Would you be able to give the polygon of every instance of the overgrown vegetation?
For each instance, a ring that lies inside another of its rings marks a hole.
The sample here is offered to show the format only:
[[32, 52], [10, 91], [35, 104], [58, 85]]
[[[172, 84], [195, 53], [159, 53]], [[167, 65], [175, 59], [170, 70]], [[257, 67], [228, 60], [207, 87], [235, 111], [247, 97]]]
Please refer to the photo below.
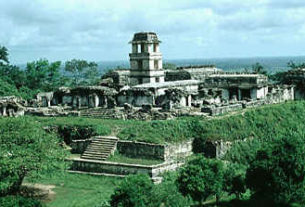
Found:
[[93, 62], [88, 62], [85, 60], [77, 60], [75, 59], [68, 61], [63, 65], [60, 61], [50, 62], [46, 59], [39, 59], [39, 60], [27, 63], [25, 69], [21, 69], [20, 67], [10, 64], [8, 57], [9, 55], [7, 48], [0, 46], [0, 96], [14, 95], [26, 99], [31, 99], [39, 92], [52, 91], [62, 86], [91, 85], [95, 85], [99, 82], [100, 76], [97, 63]]
[[38, 124], [27, 118], [21, 118], [17, 119], [9, 118], [0, 118], [0, 177], [0, 197], [3, 197], [17, 194], [23, 181], [26, 176], [39, 176], [43, 172], [50, 172], [56, 169], [65, 169], [65, 164], [64, 160], [67, 154], [59, 144], [59, 140], [55, 134], [48, 133]]

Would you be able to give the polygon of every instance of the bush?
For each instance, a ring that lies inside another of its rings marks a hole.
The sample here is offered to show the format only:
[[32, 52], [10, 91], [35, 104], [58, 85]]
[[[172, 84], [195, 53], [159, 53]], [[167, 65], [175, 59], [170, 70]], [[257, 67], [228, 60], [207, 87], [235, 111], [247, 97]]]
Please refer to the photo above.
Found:
[[226, 167], [224, 177], [224, 181], [223, 190], [229, 194], [229, 195], [234, 194], [235, 194], [236, 198], [239, 199], [240, 199], [242, 194], [246, 192], [246, 184], [245, 180], [246, 174], [246, 166], [244, 166], [239, 164], [229, 163]]
[[0, 206], [5, 207], [41, 207], [46, 206], [39, 201], [31, 198], [27, 198], [20, 196], [8, 196], [4, 197], [0, 197]]
[[55, 128], [57, 128], [57, 131], [60, 137], [64, 139], [65, 143], [69, 144], [73, 141], [71, 140], [78, 140], [91, 138], [91, 137], [99, 135], [106, 135], [109, 133], [109, 129], [106, 127], [95, 125], [59, 125]]
[[216, 195], [218, 197], [221, 193], [223, 187], [223, 183], [224, 167], [221, 161], [217, 160], [207, 159], [201, 155], [190, 161], [180, 170], [179, 175], [177, 181], [178, 187], [181, 193], [185, 196], [190, 196], [193, 200], [198, 201], [202, 204], [208, 197]]
[[111, 197], [111, 199], [110, 203], [112, 207], [145, 207], [149, 205], [150, 204], [150, 200], [149, 200], [153, 186], [153, 184], [151, 180], [148, 175], [144, 175], [140, 174], [141, 175], [132, 175], [125, 178], [122, 182], [116, 189], [114, 193]]
[[150, 203], [149, 207], [159, 207], [163, 206], [170, 207], [179, 207], [184, 206], [182, 207], [187, 207], [191, 205], [191, 201], [188, 197], [184, 197], [179, 191], [175, 181], [176, 181], [176, 177], [172, 174], [169, 174], [164, 177], [163, 183], [155, 185], [152, 191], [150, 198]]
[[289, 131], [282, 137], [275, 138], [273, 142], [265, 143], [263, 147], [257, 153], [254, 161], [250, 165], [247, 171], [246, 178], [247, 186], [253, 191], [256, 198], [265, 197], [263, 198], [268, 198], [275, 203], [279, 204], [288, 205], [295, 202], [304, 205], [305, 203], [305, 180], [304, 176], [305, 170], [305, 158], [304, 153], [305, 149], [304, 142], [305, 137], [304, 132], [299, 130], [300, 131]]
[[17, 193], [25, 176], [31, 174], [39, 174], [40, 171], [47, 170], [61, 169], [65, 167], [64, 162], [66, 155], [66, 153], [62, 147], [60, 147], [58, 138], [53, 134], [49, 134], [37, 123], [28, 118], [23, 117], [21, 118], [0, 118], [0, 192], [0, 196], [4, 196]]

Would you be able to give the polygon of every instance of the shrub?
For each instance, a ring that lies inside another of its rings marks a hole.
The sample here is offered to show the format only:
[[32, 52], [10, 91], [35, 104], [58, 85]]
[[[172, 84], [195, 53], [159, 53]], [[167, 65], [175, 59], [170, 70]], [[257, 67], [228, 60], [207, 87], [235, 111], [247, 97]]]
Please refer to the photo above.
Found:
[[235, 194], [236, 198], [239, 199], [240, 199], [241, 195], [246, 192], [246, 184], [245, 180], [246, 174], [246, 166], [245, 166], [238, 164], [231, 163], [227, 164], [224, 175], [224, 181], [223, 190], [229, 194], [229, 195], [234, 194]]
[[27, 118], [0, 118], [0, 181], [0, 196], [4, 196], [17, 193], [25, 176], [34, 173], [38, 174], [43, 170], [51, 170], [64, 167], [63, 162], [66, 156], [66, 153], [62, 147], [60, 147], [58, 138], [54, 134], [46, 133], [39, 124]]
[[4, 197], [0, 197], [0, 206], [5, 207], [41, 207], [46, 206], [39, 201], [31, 198], [27, 198], [20, 196], [8, 196]]
[[122, 182], [116, 189], [114, 193], [111, 197], [111, 199], [110, 203], [112, 207], [145, 207], [149, 205], [150, 203], [149, 197], [151, 196], [151, 192], [153, 187], [153, 184], [151, 180], [148, 175], [145, 175], [141, 174], [139, 175], [132, 175], [125, 178]]
[[246, 178], [247, 186], [254, 192], [254, 196], [268, 198], [272, 201], [278, 204], [288, 205], [294, 202], [304, 205], [305, 203], [305, 180], [304, 176], [305, 170], [305, 161], [304, 150], [305, 152], [304, 140], [305, 136], [303, 131], [294, 131], [290, 130], [282, 137], [275, 138], [273, 142], [265, 143], [263, 147], [257, 152], [255, 160], [250, 165], [247, 171]]
[[190, 161], [180, 170], [179, 175], [177, 181], [178, 187], [181, 193], [185, 196], [190, 196], [193, 200], [198, 201], [202, 204], [209, 196], [215, 195], [218, 197], [221, 193], [223, 185], [223, 181], [224, 167], [221, 161], [211, 159], [207, 159], [200, 155], [194, 159]]
[[191, 201], [188, 197], [184, 197], [179, 191], [175, 181], [176, 181], [176, 176], [173, 176], [173, 174], [169, 174], [164, 177], [163, 183], [155, 185], [152, 191], [150, 198], [150, 203], [149, 207], [159, 207], [163, 206], [170, 207], [179, 207], [184, 206], [182, 207], [187, 207], [191, 205]]

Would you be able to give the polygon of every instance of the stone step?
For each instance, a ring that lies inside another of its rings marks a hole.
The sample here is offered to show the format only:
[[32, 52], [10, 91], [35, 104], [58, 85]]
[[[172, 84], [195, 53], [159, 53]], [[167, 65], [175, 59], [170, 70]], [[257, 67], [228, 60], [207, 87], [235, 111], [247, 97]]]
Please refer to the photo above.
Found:
[[111, 153], [111, 150], [104, 151], [98, 150], [87, 150], [83, 153], [85, 154], [86, 153], [94, 153], [99, 154], [104, 153], [102, 154], [107, 154]]
[[94, 153], [90, 153], [86, 152], [82, 154], [82, 156], [86, 156], [99, 157], [107, 157], [110, 155], [108, 154], [104, 153], [106, 154]]
[[[93, 142], [91, 146], [102, 147], [114, 147], [115, 145], [116, 144], [111, 144], [113, 143], [109, 144], [95, 143]], [[90, 145], [89, 144], [89, 146], [90, 146]]]
[[116, 146], [112, 145], [114, 146], [88, 146], [86, 150], [89, 149], [106, 150], [110, 150], [109, 149], [111, 150]]
[[100, 156], [88, 155], [84, 155], [80, 157], [82, 158], [86, 157], [87, 158], [102, 159], [106, 159], [109, 157], [107, 156]]
[[100, 136], [98, 137], [93, 137], [93, 138], [92, 142], [88, 145], [85, 151], [81, 156], [82, 159], [101, 160], [106, 160], [114, 150], [117, 142], [118, 140], [118, 138], [109, 136]]
[[85, 151], [83, 154], [99, 155], [107, 155], [111, 154], [111, 152], [107, 152], [93, 151]]
[[100, 158], [86, 157], [81, 157], [82, 159], [95, 160], [105, 161], [107, 158]]
[[116, 144], [114, 142], [117, 140], [92, 140], [91, 144], [92, 143], [101, 144]]

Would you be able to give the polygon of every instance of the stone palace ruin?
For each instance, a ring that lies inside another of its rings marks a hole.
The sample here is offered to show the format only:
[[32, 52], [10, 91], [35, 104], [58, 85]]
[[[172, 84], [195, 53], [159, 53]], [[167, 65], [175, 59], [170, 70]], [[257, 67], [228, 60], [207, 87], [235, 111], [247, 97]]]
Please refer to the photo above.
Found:
[[[289, 100], [294, 100], [296, 91], [299, 98], [300, 89], [295, 90], [295, 86], [293, 80], [285, 85], [275, 85], [268, 82], [267, 76], [261, 74], [232, 72], [226, 72], [212, 65], [180, 67], [174, 70], [163, 70], [162, 55], [159, 46], [161, 42], [155, 33], [151, 32], [135, 33], [133, 38], [129, 43], [131, 44], [130, 63], [130, 69], [120, 69], [109, 72], [102, 77], [100, 85], [92, 86], [80, 86], [73, 88], [62, 87], [55, 91], [37, 94], [37, 98], [29, 103], [22, 106], [24, 108], [10, 107], [15, 111], [9, 114], [11, 116], [23, 114], [19, 112], [24, 109], [25, 113], [44, 116], [92, 116], [104, 118], [131, 119], [168, 119], [183, 115], [196, 115], [203, 116], [216, 115], [249, 107], [253, 107], [273, 103], [278, 103]], [[7, 116], [5, 105], [2, 100], [0, 107], [2, 112], [1, 116]], [[8, 99], [8, 106], [13, 105]]]
[[[181, 116], [213, 116], [243, 109], [304, 98], [305, 73], [303, 69], [288, 72], [288, 77], [284, 85], [270, 83], [265, 75], [252, 73], [226, 72], [212, 65], [180, 67], [173, 70], [163, 70], [162, 55], [159, 46], [161, 42], [155, 33], [149, 32], [135, 33], [131, 42], [130, 69], [121, 69], [110, 71], [103, 76], [99, 85], [91, 86], [80, 86], [73, 88], [62, 87], [55, 91], [41, 93], [37, 94], [36, 99], [27, 102], [15, 97], [0, 97], [0, 116], [14, 117], [29, 114], [39, 116], [79, 116], [118, 119], [159, 120], [170, 119]], [[115, 137], [104, 137], [99, 136], [81, 140], [74, 140], [69, 144], [73, 153], [80, 154], [79, 158], [72, 159], [73, 163], [71, 170], [78, 172], [123, 175], [138, 173], [147, 173], [154, 178], [166, 171], [175, 169], [184, 163], [184, 158], [192, 154], [192, 140], [184, 143], [158, 145], [154, 144], [119, 140]], [[149, 166], [110, 162], [106, 159], [116, 151], [127, 157], [140, 158], [150, 158], [162, 160], [161, 164]], [[221, 157], [232, 144], [220, 141], [208, 145], [210, 155], [214, 157]]]

